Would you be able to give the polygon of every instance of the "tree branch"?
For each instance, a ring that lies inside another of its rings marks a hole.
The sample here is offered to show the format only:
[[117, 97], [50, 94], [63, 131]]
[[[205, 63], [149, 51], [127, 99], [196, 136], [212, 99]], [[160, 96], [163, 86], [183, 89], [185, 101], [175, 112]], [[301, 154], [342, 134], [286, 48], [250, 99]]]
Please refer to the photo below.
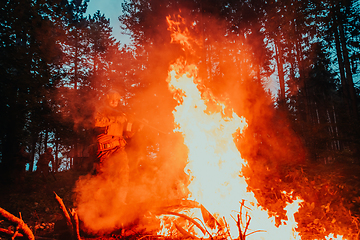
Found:
[[[0, 209], [0, 215], [7, 219], [9, 221], [17, 225], [16, 229], [21, 231], [29, 240], [35, 240], [35, 238], [32, 232], [28, 226], [26, 225], [22, 219], [16, 217], [10, 213], [5, 210], [1, 208]], [[15, 232], [13, 236], [17, 235], [18, 236], [20, 235], [16, 232]]]
[[73, 208], [70, 213], [70, 215], [64, 204], [62, 199], [54, 192], [55, 196], [55, 198], [59, 204], [59, 206], [62, 211], [64, 217], [65, 217], [67, 224], [67, 225], [74, 240], [81, 240], [79, 228], [79, 223], [78, 216], [75, 210]]

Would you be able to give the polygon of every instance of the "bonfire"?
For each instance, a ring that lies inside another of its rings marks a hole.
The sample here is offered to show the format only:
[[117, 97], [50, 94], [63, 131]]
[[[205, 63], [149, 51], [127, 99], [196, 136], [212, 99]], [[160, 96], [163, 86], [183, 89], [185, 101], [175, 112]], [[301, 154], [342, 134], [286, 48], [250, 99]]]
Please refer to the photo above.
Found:
[[[283, 217], [276, 216], [260, 204], [248, 184], [248, 180], [243, 172], [243, 168], [248, 166], [247, 159], [243, 159], [236, 142], [248, 127], [247, 119], [236, 114], [234, 110], [227, 106], [225, 101], [218, 100], [199, 76], [197, 66], [182, 57], [173, 62], [169, 68], [167, 81], [168, 87], [178, 104], [173, 111], [174, 119], [174, 132], [181, 135], [188, 150], [187, 166], [184, 170], [190, 180], [186, 186], [178, 186], [182, 193], [179, 198], [149, 207], [143, 209], [142, 220], [137, 224], [141, 226], [142, 236], [136, 233], [141, 227], [119, 222], [110, 215], [102, 217], [108, 221], [113, 221], [113, 227], [108, 229], [99, 223], [91, 224], [97, 219], [92, 219], [90, 224], [83, 219], [86, 228], [84, 232], [100, 232], [115, 232], [120, 229], [117, 235], [121, 237], [130, 237], [135, 234], [138, 238], [166, 238], [238, 239], [242, 240], [263, 239], [302, 239], [298, 224], [297, 214], [301, 209], [310, 206], [301, 196], [291, 191], [283, 191], [279, 197], [284, 200]], [[168, 17], [167, 19], [173, 42], [182, 45], [184, 51], [191, 54], [195, 40], [191, 40], [183, 19], [177, 22]], [[60, 197], [55, 194], [55, 198], [58, 202], [67, 224], [69, 231], [74, 239], [82, 239], [78, 216], [77, 209], [66, 209]], [[9, 232], [13, 237], [24, 236], [30, 239], [35, 239], [31, 231], [22, 220], [2, 210], [0, 214], [17, 226], [16, 232]], [[343, 228], [333, 229], [321, 229], [326, 235], [324, 239], [343, 239]], [[124, 218], [132, 220], [139, 217], [120, 214]], [[129, 205], [129, 208], [139, 208], [139, 205]], [[88, 175], [86, 184], [92, 181]], [[127, 228], [132, 230], [126, 232]]]

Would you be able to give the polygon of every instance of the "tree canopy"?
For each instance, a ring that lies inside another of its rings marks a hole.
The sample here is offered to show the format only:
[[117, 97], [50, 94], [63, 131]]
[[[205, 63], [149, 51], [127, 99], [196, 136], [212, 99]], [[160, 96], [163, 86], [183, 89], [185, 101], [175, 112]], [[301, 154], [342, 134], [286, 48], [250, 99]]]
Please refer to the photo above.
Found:
[[[136, 112], [136, 118], [143, 119], [152, 127], [145, 130], [140, 145], [129, 150], [134, 158], [157, 156], [157, 167], [168, 164], [169, 159], [186, 158], [186, 148], [180, 153], [172, 149], [174, 144], [182, 140], [178, 135], [162, 134], [174, 131], [172, 112], [176, 103], [166, 83], [170, 64], [179, 59], [199, 65], [199, 73], [205, 87], [210, 89], [217, 98], [227, 102], [239, 115], [246, 118], [249, 126], [244, 135], [236, 137], [237, 146], [250, 165], [264, 170], [261, 174], [252, 172], [251, 167], [245, 170], [255, 181], [251, 182], [253, 188], [259, 187], [277, 173], [280, 179], [299, 179], [297, 173], [290, 174], [288, 168], [296, 169], [304, 164], [325, 165], [337, 163], [348, 166], [359, 165], [360, 133], [359, 121], [360, 5], [358, 0], [308, 0], [304, 1], [286, 0], [225, 1], [203, 0], [124, 0], [119, 18], [123, 31], [130, 35], [132, 42], [130, 46], [123, 45], [113, 37], [109, 19], [98, 10], [93, 16], [85, 16], [88, 0], [9, 0], [0, 2], [0, 71], [2, 77], [0, 83], [0, 174], [2, 179], [10, 181], [15, 168], [17, 155], [23, 145], [31, 156], [29, 171], [35, 170], [38, 157], [51, 145], [55, 150], [54, 171], [80, 168], [78, 159], [88, 153], [93, 140], [92, 132], [94, 108], [108, 89], [118, 89], [124, 98], [122, 103], [127, 110]], [[179, 22], [176, 26], [189, 33], [192, 49], [185, 52], [180, 44], [172, 42], [169, 21]], [[184, 168], [181, 161], [173, 170], [176, 178]], [[156, 163], [149, 161], [147, 167]], [[259, 197], [270, 198], [259, 193]]]

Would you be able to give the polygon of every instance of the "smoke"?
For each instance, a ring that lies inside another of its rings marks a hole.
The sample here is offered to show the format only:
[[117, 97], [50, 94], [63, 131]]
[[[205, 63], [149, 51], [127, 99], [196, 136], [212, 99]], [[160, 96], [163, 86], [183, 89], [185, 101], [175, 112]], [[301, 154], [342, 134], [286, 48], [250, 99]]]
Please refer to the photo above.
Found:
[[[275, 109], [270, 95], [263, 88], [260, 81], [254, 73], [262, 63], [251, 54], [253, 46], [248, 42], [226, 39], [223, 25], [209, 19], [206, 23], [206, 46], [192, 48], [199, 52], [184, 53], [178, 44], [163, 43], [146, 46], [150, 64], [146, 71], [137, 74], [145, 86], [134, 92], [135, 97], [129, 101], [127, 106], [134, 118], [146, 123], [144, 129], [131, 139], [126, 148], [128, 160], [124, 162], [124, 156], [112, 157], [105, 163], [101, 173], [97, 175], [86, 175], [79, 179], [74, 190], [79, 216], [85, 227], [90, 233], [107, 233], [123, 227], [128, 227], [134, 223], [150, 226], [159, 224], [153, 216], [171, 201], [186, 198], [188, 194], [186, 188], [188, 177], [184, 172], [187, 159], [187, 149], [180, 134], [171, 133], [174, 127], [172, 112], [176, 104], [167, 86], [166, 80], [169, 65], [181, 55], [187, 62], [197, 62], [202, 55], [206, 60], [200, 68], [200, 77], [204, 80], [203, 84], [212, 91], [217, 98], [229, 104], [239, 116], [244, 116], [249, 126], [241, 137], [236, 140], [242, 156], [250, 165], [245, 169], [245, 173], [249, 179], [249, 185], [253, 188], [263, 186], [271, 175], [275, 179], [282, 174], [282, 167], [299, 164], [304, 160], [304, 150], [300, 142], [292, 131], [284, 115]], [[169, 39], [165, 26], [161, 34], [165, 40]], [[122, 175], [129, 173], [128, 184]], [[193, 42], [204, 42], [201, 39]]]
[[[89, 174], [80, 178], [77, 182], [74, 190], [76, 198], [75, 202], [79, 216], [88, 232], [99, 234], [107, 233], [123, 227], [129, 227], [134, 223], [141, 224], [146, 221], [147, 228], [152, 224], [158, 224], [153, 216], [153, 212], [158, 212], [160, 207], [165, 206], [167, 201], [176, 200], [186, 197], [185, 193], [184, 182], [186, 181], [185, 174], [180, 174], [183, 172], [184, 166], [179, 156], [183, 155], [184, 150], [175, 146], [181, 146], [182, 140], [180, 136], [175, 135], [170, 137], [165, 138], [164, 141], [168, 141], [172, 139], [170, 144], [163, 142], [157, 143], [166, 148], [171, 145], [172, 150], [162, 153], [156, 152], [157, 156], [147, 156], [145, 151], [139, 151], [140, 140], [130, 143], [126, 153], [113, 156], [105, 161], [100, 173], [96, 175]], [[125, 175], [130, 175], [128, 183]], [[128, 164], [126, 159], [130, 160]]]
[[242, 170], [249, 186], [249, 190], [253, 191], [260, 205], [267, 209], [276, 216], [277, 220], [286, 218], [284, 209], [287, 201], [282, 196], [282, 191], [290, 192], [297, 187], [295, 182], [289, 177], [290, 173], [306, 163], [306, 150], [298, 135], [293, 130], [285, 111], [275, 108], [272, 96], [264, 87], [266, 83], [261, 79], [268, 79], [271, 72], [265, 71], [269, 67], [266, 60], [259, 57], [268, 55], [268, 49], [260, 44], [257, 33], [249, 26], [248, 34], [231, 35], [224, 32], [224, 25], [209, 17], [204, 26], [205, 43], [198, 55], [203, 56], [200, 68], [200, 77], [206, 87], [210, 89], [219, 100], [226, 102], [228, 107], [233, 109], [238, 115], [245, 118], [248, 125], [243, 134], [234, 139], [242, 157], [248, 163]]
[[[115, 155], [106, 160], [99, 174], [95, 175], [89, 174], [79, 178], [74, 189], [75, 204], [80, 218], [86, 231], [95, 234], [105, 234], [124, 227], [129, 229], [132, 225], [143, 226], [148, 230], [153, 226], [158, 229], [159, 223], [155, 216], [159, 212], [171, 202], [186, 198], [187, 194], [185, 186], [188, 180], [184, 172], [187, 156], [187, 149], [180, 134], [171, 132], [174, 127], [172, 113], [175, 102], [168, 90], [165, 81], [159, 81], [157, 74], [150, 75], [146, 80], [153, 83], [147, 88], [136, 92], [136, 97], [127, 102], [127, 110], [129, 119], [134, 121], [134, 125], [143, 125], [142, 129], [135, 134], [128, 142], [126, 146], [126, 153]], [[128, 182], [125, 176], [129, 175]], [[161, 70], [152, 69], [157, 72]]]
[[[169, 91], [165, 80], [170, 63], [181, 56], [188, 62], [201, 62], [200, 73], [203, 85], [212, 90], [213, 94], [220, 100], [227, 103], [239, 116], [245, 117], [248, 126], [242, 135], [235, 139], [242, 157], [249, 164], [242, 169], [250, 190], [253, 191], [260, 205], [269, 210], [278, 220], [286, 217], [284, 208], [287, 200], [281, 192], [294, 192], [293, 197], [311, 195], [315, 188], [303, 188], [310, 186], [295, 169], [306, 162], [306, 150], [297, 135], [293, 130], [285, 112], [275, 108], [271, 94], [264, 89], [262, 79], [268, 79], [267, 72], [262, 71], [268, 67], [262, 58], [256, 57], [260, 54], [266, 55], [266, 49], [260, 49], [259, 41], [251, 41], [250, 37], [232, 36], [224, 33], [225, 26], [208, 18], [203, 24], [202, 38], [193, 43], [206, 43], [201, 47], [193, 47], [194, 52], [181, 53], [181, 48], [176, 44], [155, 44], [147, 47], [149, 65], [146, 71], [137, 74], [146, 86], [135, 93], [136, 98], [131, 99], [128, 106], [136, 119], [146, 119], [148, 125], [129, 142], [127, 148], [128, 167], [122, 156], [110, 158], [105, 164], [101, 173], [97, 175], [86, 175], [79, 179], [74, 190], [76, 198], [76, 205], [80, 217], [86, 229], [92, 233], [106, 233], [122, 227], [128, 227], [132, 224], [143, 225], [148, 229], [158, 225], [154, 214], [161, 212], [162, 207], [167, 206], [171, 201], [186, 198], [188, 194], [186, 188], [188, 181], [187, 175], [183, 171], [186, 164], [187, 150], [183, 143], [182, 136], [171, 132], [174, 127], [172, 113], [176, 104]], [[122, 177], [128, 170], [130, 178], [128, 184]], [[306, 214], [312, 211], [303, 207]], [[164, 29], [160, 36], [167, 36]], [[168, 36], [159, 39], [168, 40]], [[251, 31], [246, 35], [251, 36]]]
[[[126, 197], [126, 189], [123, 188], [127, 183], [125, 178], [121, 176], [126, 175], [127, 167], [124, 163], [121, 158], [111, 158], [104, 162], [103, 172], [95, 176], [89, 175], [80, 178], [77, 182], [75, 190], [78, 193], [76, 201], [79, 216], [80, 216], [86, 228], [96, 232], [108, 231], [112, 226], [119, 227], [126, 223], [125, 219], [133, 220], [134, 216], [130, 212], [126, 212], [127, 209], [124, 201]], [[123, 218], [125, 213], [128, 218]]]
[[249, 24], [248, 31], [252, 34], [226, 35], [224, 31], [227, 28], [222, 24], [209, 17], [206, 27], [207, 40], [205, 48], [206, 54], [206, 62], [199, 71], [203, 73], [202, 78], [206, 87], [210, 88], [216, 97], [223, 101], [239, 115], [245, 117], [248, 124], [247, 128], [241, 139], [237, 139], [239, 149], [244, 159], [247, 159], [250, 163], [262, 161], [270, 164], [274, 166], [287, 165], [295, 165], [303, 163], [306, 157], [303, 145], [299, 137], [293, 130], [285, 111], [276, 108], [268, 87], [274, 88], [268, 79], [272, 79], [272, 71], [265, 71], [269, 68], [268, 61], [258, 56], [259, 55], [267, 56], [269, 50], [266, 46], [260, 45], [261, 37]]

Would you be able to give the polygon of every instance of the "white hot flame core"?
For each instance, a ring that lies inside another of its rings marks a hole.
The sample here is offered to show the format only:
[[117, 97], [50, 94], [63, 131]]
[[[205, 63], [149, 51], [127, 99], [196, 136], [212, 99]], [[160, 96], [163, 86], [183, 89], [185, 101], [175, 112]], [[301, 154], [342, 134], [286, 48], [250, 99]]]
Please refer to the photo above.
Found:
[[[189, 194], [188, 199], [196, 201], [201, 204], [221, 222], [222, 217], [226, 222], [231, 238], [239, 237], [239, 227], [247, 240], [258, 239], [276, 239], [283, 240], [302, 239], [296, 230], [297, 224], [294, 215], [304, 200], [292, 197], [291, 193], [283, 192], [284, 198], [291, 200], [285, 208], [288, 220], [283, 220], [280, 226], [276, 227], [275, 217], [269, 217], [268, 212], [259, 206], [253, 192], [247, 191], [248, 186], [241, 172], [243, 166], [247, 165], [246, 161], [242, 159], [234, 141], [234, 134], [241, 134], [247, 125], [246, 120], [233, 112], [225, 114], [225, 104], [218, 102], [207, 88], [201, 85], [201, 81], [197, 76], [197, 67], [193, 65], [185, 65], [179, 60], [170, 66], [168, 80], [169, 90], [174, 93], [174, 97], [178, 101], [178, 105], [173, 112], [175, 123], [177, 127], [174, 131], [181, 132], [184, 138], [184, 142], [188, 149], [188, 163], [185, 170], [191, 180], [188, 186]], [[178, 34], [172, 33], [172, 41], [182, 43], [184, 47], [188, 45], [188, 32], [184, 31], [178, 38]], [[167, 18], [170, 31], [179, 31], [179, 25]], [[335, 239], [331, 234], [325, 239]], [[202, 214], [198, 213], [197, 218], [201, 219]], [[218, 110], [210, 110], [209, 105]], [[343, 239], [339, 235], [337, 239]]]
[[[234, 133], [241, 133], [246, 126], [245, 118], [237, 116], [233, 111], [230, 117], [224, 117], [225, 108], [223, 104], [216, 103], [221, 110], [216, 112], [209, 112], [206, 103], [213, 99], [206, 99], [206, 97], [212, 98], [211, 93], [203, 94], [199, 91], [196, 78], [197, 72], [196, 65], [184, 66], [178, 63], [171, 66], [168, 80], [170, 90], [177, 93], [179, 104], [173, 112], [178, 131], [183, 134], [185, 143], [189, 150], [188, 163], [186, 170], [192, 180], [188, 187], [191, 194], [188, 199], [194, 200], [202, 204], [212, 213], [224, 218], [229, 225], [231, 237], [239, 234], [236, 222], [231, 216], [235, 216], [239, 213], [240, 205], [242, 198], [251, 210], [243, 211], [242, 221], [244, 226], [241, 226], [244, 230], [249, 219], [248, 231], [259, 231], [253, 239], [260, 239], [264, 237], [275, 236], [279, 237], [279, 233], [290, 235], [283, 239], [297, 239], [293, 231], [296, 224], [293, 215], [299, 207], [300, 199], [288, 205], [288, 213], [293, 208], [289, 217], [293, 224], [288, 223], [276, 228], [274, 218], [269, 218], [268, 213], [259, 207], [253, 193], [247, 191], [247, 185], [245, 178], [241, 176], [242, 166], [247, 163], [242, 159], [234, 141]], [[246, 239], [252, 239], [250, 234]], [[176, 71], [185, 70], [180, 73]]]

